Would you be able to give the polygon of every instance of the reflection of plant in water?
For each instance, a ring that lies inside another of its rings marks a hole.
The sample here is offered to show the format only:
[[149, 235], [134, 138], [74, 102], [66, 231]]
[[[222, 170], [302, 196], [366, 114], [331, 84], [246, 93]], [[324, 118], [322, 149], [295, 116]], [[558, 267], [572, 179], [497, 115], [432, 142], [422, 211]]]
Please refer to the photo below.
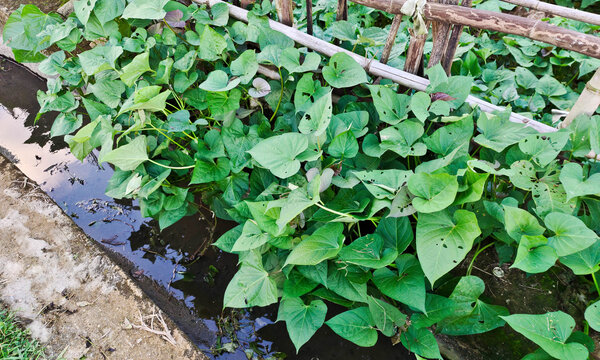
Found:
[[217, 340], [212, 351], [216, 355], [222, 354], [224, 352], [235, 352], [239, 345], [237, 337], [237, 332], [240, 328], [239, 323], [239, 316], [241, 316], [242, 311], [233, 309], [224, 311], [222, 315], [217, 318], [216, 323], [218, 329], [217, 334]]
[[279, 352], [272, 352], [255, 334], [257, 330], [257, 323], [249, 320], [247, 311], [232, 309], [226, 310], [217, 318], [216, 323], [218, 329], [217, 336], [217, 341], [211, 350], [212, 355], [220, 355], [227, 352], [232, 353], [243, 350], [248, 359], [261, 360], [269, 360], [282, 359], [286, 358], [286, 354]]

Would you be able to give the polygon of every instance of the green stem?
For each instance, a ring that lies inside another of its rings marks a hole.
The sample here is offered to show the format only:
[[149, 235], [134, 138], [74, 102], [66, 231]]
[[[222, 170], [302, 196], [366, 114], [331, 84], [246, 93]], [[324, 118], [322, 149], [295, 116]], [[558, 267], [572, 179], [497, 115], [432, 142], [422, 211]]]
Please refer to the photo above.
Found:
[[166, 168], [175, 170], [179, 170], [190, 169], [195, 167], [195, 165], [186, 166], [182, 167], [174, 167], [165, 165], [151, 159], [148, 159], [148, 161], [156, 165]]
[[194, 46], [191, 44], [177, 32], [170, 26], [166, 20], [163, 20], [163, 22], [178, 38], [187, 44], [191, 46]]
[[279, 99], [275, 110], [273, 114], [269, 120], [269, 122], [273, 122], [272, 121], [275, 117], [280, 107], [282, 100], [284, 88], [284, 83], [283, 78], [280, 67], [279, 70], [278, 68], [281, 82], [281, 86]]
[[572, 78], [568, 81], [566, 85], [569, 86], [576, 78], [579, 74], [579, 69]]
[[350, 218], [355, 219], [353, 216], [345, 213], [339, 212], [329, 208], [325, 207], [325, 206], [318, 203], [315, 204], [315, 205], [324, 210], [337, 215]]
[[600, 288], [598, 284], [597, 280], [595, 276], [595, 273], [592, 273], [591, 275], [597, 292], [600, 297]]
[[182, 149], [182, 150], [186, 150], [186, 148], [181, 145], [174, 140], [172, 139], [160, 129], [156, 128], [151, 122], [149, 124], [153, 129], [154, 130], [158, 132], [162, 135], [164, 136], [170, 141]]
[[478, 249], [474, 255], [471, 261], [467, 270], [466, 276], [470, 276], [474, 265], [474, 263], [478, 255], [485, 250], [495, 244], [492, 242], [480, 249], [479, 250], [479, 246], [481, 243], [478, 245]]
[[523, 199], [523, 203], [525, 203], [525, 201], [529, 195], [530, 193], [530, 191], [527, 191]]

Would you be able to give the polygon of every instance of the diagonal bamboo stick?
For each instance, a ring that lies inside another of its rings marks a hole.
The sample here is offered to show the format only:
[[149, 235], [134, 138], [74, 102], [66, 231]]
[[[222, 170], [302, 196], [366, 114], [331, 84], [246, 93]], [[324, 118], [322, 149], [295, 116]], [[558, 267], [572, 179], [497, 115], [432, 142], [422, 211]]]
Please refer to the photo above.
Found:
[[[436, 22], [448, 23], [495, 31], [510, 34], [523, 36], [562, 48], [600, 59], [600, 37], [585, 34], [572, 30], [552, 25], [543, 21], [507, 14], [484, 10], [469, 8], [461, 6], [441, 4], [428, 2], [424, 8], [424, 15], [425, 19]], [[401, 8], [407, 0], [351, 0], [352, 2], [394, 14], [401, 14]]]
[[398, 14], [394, 16], [386, 42], [380, 60], [381, 63], [385, 64], [388, 62], [391, 51], [394, 45], [397, 34], [402, 21], [402, 14]]
[[[269, 24], [271, 28], [284, 34], [297, 43], [330, 57], [339, 52], [343, 52], [349, 55], [371, 74], [377, 76], [391, 80], [401, 85], [417, 90], [424, 91], [429, 84], [429, 80], [403, 71], [384, 64], [376, 60], [369, 59], [309, 35], [296, 29], [287, 26], [273, 20], [269, 20]], [[230, 16], [244, 22], [248, 22], [248, 11], [225, 2], [221, 0], [192, 0], [199, 4], [205, 4], [211, 7], [219, 3], [225, 3], [229, 8]], [[558, 131], [557, 129], [515, 113], [511, 113], [510, 120], [517, 123], [524, 123], [542, 133]], [[469, 95], [465, 101], [473, 106], [479, 106], [483, 111], [488, 112], [503, 111], [504, 108], [494, 105], [473, 96]]]
[[[465, 26], [459, 25], [454, 25], [448, 42], [446, 54], [442, 60], [442, 64], [447, 74], [450, 74], [452, 66], [456, 52], [464, 27]], [[467, 7], [471, 7], [472, 3], [472, 0], [462, 0], [461, 6]]]
[[600, 106], [600, 67], [588, 82], [575, 104], [567, 116], [559, 126], [561, 128], [568, 127], [576, 117], [582, 114], [593, 115]]
[[508, 3], [521, 6], [540, 11], [550, 14], [583, 22], [595, 25], [600, 25], [600, 15], [576, 9], [569, 8], [544, 2], [536, 0], [502, 0]]
[[[592, 115], [596, 112], [600, 105], [600, 68], [598, 68], [593, 77], [588, 82], [575, 104], [565, 119], [559, 124], [558, 128], [564, 128], [569, 126], [576, 117], [582, 114]], [[590, 159], [600, 160], [600, 155], [596, 155], [594, 151], [591, 151], [585, 156]]]
[[[452, 25], [449, 23], [433, 22], [432, 27], [433, 45], [427, 66], [428, 69], [441, 62], [443, 58], [446, 53], [449, 41], [449, 38]], [[455, 5], [459, 2], [456, 0], [435, 0], [432, 2], [451, 5]]]

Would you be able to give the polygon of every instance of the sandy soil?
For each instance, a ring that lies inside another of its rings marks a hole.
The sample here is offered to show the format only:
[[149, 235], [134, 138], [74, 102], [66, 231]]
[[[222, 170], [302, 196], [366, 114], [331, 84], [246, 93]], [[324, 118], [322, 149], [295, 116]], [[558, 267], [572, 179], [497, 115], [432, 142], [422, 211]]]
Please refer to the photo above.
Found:
[[[78, 359], [84, 356], [88, 359], [200, 359], [205, 358], [181, 331], [165, 316], [166, 336], [139, 329], [142, 319], [157, 332], [164, 332], [165, 328], [158, 317], [160, 312], [133, 281], [94, 244], [61, 210], [56, 204], [7, 160], [0, 156], [0, 302], [14, 310], [31, 331], [34, 337], [43, 342], [52, 358], [60, 354], [67, 359]], [[170, 336], [170, 342], [165, 339]]]

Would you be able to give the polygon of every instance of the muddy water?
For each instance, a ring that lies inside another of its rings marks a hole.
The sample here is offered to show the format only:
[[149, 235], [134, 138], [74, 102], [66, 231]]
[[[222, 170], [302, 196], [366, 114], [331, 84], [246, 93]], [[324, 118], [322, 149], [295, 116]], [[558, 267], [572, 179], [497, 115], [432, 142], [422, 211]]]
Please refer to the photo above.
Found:
[[[193, 258], [204, 242], [212, 240], [210, 234], [214, 232], [214, 240], [232, 225], [221, 221], [215, 226], [214, 219], [200, 215], [188, 217], [160, 234], [154, 221], [140, 217], [136, 202], [116, 201], [104, 195], [104, 189], [112, 173], [111, 167], [99, 165], [95, 156], [90, 156], [82, 163], [69, 154], [67, 145], [57, 138], [49, 139], [49, 130], [54, 116], [45, 115], [34, 125], [35, 114], [39, 108], [35, 95], [38, 90], [46, 88], [44, 82], [23, 68], [0, 57], [0, 152], [10, 159], [56, 201], [59, 206], [90, 236], [110, 250], [118, 253], [133, 263], [135, 269], [131, 274], [135, 277], [149, 277], [172, 294], [173, 300], [182, 302], [190, 310], [188, 322], [196, 323], [203, 331], [188, 329], [189, 336], [213, 359], [279, 358], [285, 356], [289, 359], [363, 359], [368, 360], [391, 359], [414, 359], [400, 345], [393, 348], [388, 338], [381, 337], [377, 346], [368, 349], [360, 348], [338, 337], [324, 325], [297, 355], [282, 323], [273, 324], [278, 310], [275, 306], [244, 311], [222, 311], [222, 299], [225, 288], [236, 271], [236, 257], [211, 248], [201, 257]], [[330, 315], [342, 310], [330, 306]]]

